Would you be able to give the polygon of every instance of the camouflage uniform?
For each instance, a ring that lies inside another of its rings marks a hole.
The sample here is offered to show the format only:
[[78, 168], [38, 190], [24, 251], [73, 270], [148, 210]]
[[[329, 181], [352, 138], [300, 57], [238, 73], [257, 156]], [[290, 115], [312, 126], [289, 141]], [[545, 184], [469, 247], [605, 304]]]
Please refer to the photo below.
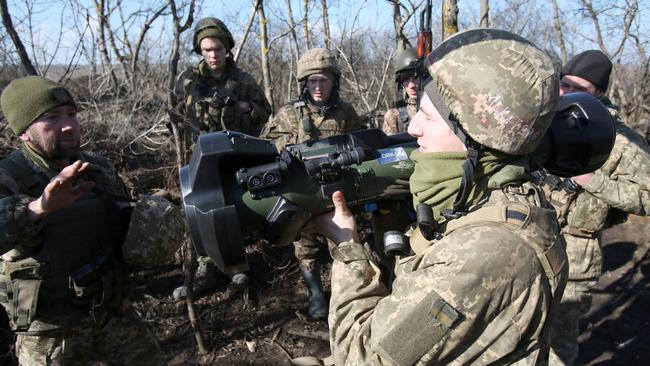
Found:
[[[361, 129], [360, 120], [352, 105], [343, 101], [339, 101], [330, 106], [320, 107], [299, 100], [290, 103], [282, 107], [271, 119], [264, 129], [260, 137], [272, 140], [278, 149], [282, 149], [285, 145], [292, 144], [301, 143], [311, 139], [322, 138], [335, 135], [359, 130]], [[303, 127], [303, 118], [307, 118], [309, 122], [313, 127], [311, 133], [306, 133]]]
[[[313, 139], [321, 138], [356, 131], [362, 129], [359, 118], [352, 105], [338, 99], [338, 90], [333, 90], [329, 103], [325, 106], [319, 107], [309, 102], [309, 97], [303, 93], [303, 97], [284, 106], [271, 119], [264, 129], [260, 137], [272, 140], [278, 149], [282, 149], [285, 145], [300, 143]], [[310, 234], [303, 233], [300, 240], [294, 243], [296, 256], [302, 270], [311, 271], [315, 268], [321, 240]], [[310, 51], [318, 55], [322, 49], [313, 49], [306, 52], [299, 63], [299, 78], [304, 81], [309, 75], [324, 71], [330, 71], [338, 77], [338, 68], [333, 64], [307, 63], [311, 68], [304, 67], [305, 61], [310, 59]], [[310, 125], [310, 132], [305, 132], [304, 124]]]
[[603, 261], [600, 243], [601, 232], [608, 225], [608, 216], [612, 214], [612, 208], [637, 215], [650, 215], [650, 148], [640, 136], [619, 120], [615, 109], [609, 108], [616, 121], [616, 136], [613, 150], [604, 165], [596, 171], [590, 182], [574, 193], [544, 185], [544, 188], [551, 203], [555, 206], [566, 242], [569, 261], [569, 280], [560, 305], [560, 310], [551, 330], [552, 348], [550, 365], [573, 365], [578, 355], [579, 320], [590, 310], [592, 297], [591, 293], [601, 274]]
[[[541, 365], [546, 364], [550, 345], [548, 323], [553, 317], [566, 282], [568, 269], [564, 244], [554, 212], [537, 187], [527, 181], [527, 157], [538, 145], [552, 118], [559, 91], [559, 80], [552, 61], [545, 53], [523, 38], [504, 31], [479, 29], [459, 33], [447, 39], [427, 57], [432, 80], [424, 89], [433, 105], [468, 150], [454, 153], [470, 164], [459, 163], [452, 167], [461, 177], [426, 185], [434, 174], [425, 169], [423, 157], [429, 156], [441, 166], [445, 165], [444, 153], [435, 154], [415, 151], [411, 157], [417, 164], [410, 181], [412, 193], [423, 205], [432, 205], [439, 220], [434, 234], [415, 229], [409, 240], [415, 255], [397, 258], [396, 277], [390, 291], [382, 282], [379, 268], [370, 253], [359, 243], [343, 243], [331, 251], [334, 262], [332, 272], [332, 297], [329, 316], [330, 344], [336, 365], [381, 365], [494, 364]], [[437, 197], [435, 192], [452, 187], [452, 202]], [[474, 155], [494, 154], [496, 164], [488, 166]], [[463, 188], [464, 181], [473, 182], [472, 186]], [[423, 200], [422, 192], [432, 196]], [[428, 123], [425, 117], [416, 123]]]
[[[203, 59], [197, 67], [188, 69], [179, 75], [176, 88], [176, 92], [181, 104], [182, 112], [193, 133], [193, 140], [195, 141], [199, 133], [226, 130], [232, 130], [246, 133], [250, 135], [257, 136], [268, 119], [271, 112], [271, 108], [262, 90], [251, 75], [239, 69], [232, 60], [228, 58], [224, 77], [218, 80], [214, 77]], [[249, 113], [242, 112], [238, 105], [238, 101], [248, 102], [252, 107]], [[216, 92], [220, 97], [216, 103], [211, 103]], [[229, 102], [224, 102], [227, 97]]]
[[72, 204], [32, 223], [28, 219], [27, 205], [38, 196], [58, 172], [42, 168], [20, 149], [0, 161], [0, 249], [3, 254], [0, 263], [0, 303], [7, 309], [12, 327], [17, 334], [16, 353], [22, 365], [85, 365], [95, 362], [102, 364], [154, 365], [162, 363], [161, 350], [147, 326], [123, 300], [125, 275], [119, 257], [127, 261], [132, 253], [120, 249], [128, 223], [128, 198], [122, 182], [109, 162], [95, 154], [81, 153], [79, 159], [90, 162], [91, 166], [86, 178], [95, 181], [95, 188]]
[[[396, 108], [391, 108], [385, 112], [382, 129], [386, 134], [390, 135], [405, 132], [407, 132], [405, 126], [404, 122], [402, 121], [401, 112]], [[405, 108], [408, 118], [407, 123], [417, 112], [417, 102], [416, 98], [410, 98], [405, 101], [406, 106]]]
[[[278, 149], [282, 149], [285, 145], [305, 142], [310, 139], [325, 137], [360, 130], [359, 118], [354, 109], [350, 104], [341, 101], [334, 105], [326, 108], [307, 105], [296, 108], [293, 103], [284, 106], [269, 122], [260, 137], [273, 140]], [[314, 271], [317, 267], [318, 252], [323, 245], [324, 238], [317, 235], [302, 233], [300, 240], [294, 242], [294, 252], [300, 267], [304, 271]], [[302, 127], [301, 114], [308, 117], [315, 128], [311, 134], [307, 134]]]
[[[469, 224], [450, 230], [455, 221], [449, 223], [440, 240], [427, 241], [417, 232], [411, 236], [411, 245], [416, 255], [399, 258], [395, 270], [396, 277], [390, 292], [383, 284], [378, 266], [360, 244], [344, 243], [332, 252], [334, 263], [332, 271], [332, 297], [329, 316], [331, 348], [337, 365], [406, 365], [514, 363], [524, 365], [544, 364], [548, 351], [548, 332], [544, 326], [551, 315], [550, 309], [560, 296], [566, 276], [566, 258], [552, 209], [539, 207], [541, 201], [531, 184], [492, 192], [487, 204], [458, 221], [481, 215], [496, 207], [504, 214], [506, 209], [528, 214], [502, 221], [480, 218]], [[552, 265], [544, 269], [544, 261]]]

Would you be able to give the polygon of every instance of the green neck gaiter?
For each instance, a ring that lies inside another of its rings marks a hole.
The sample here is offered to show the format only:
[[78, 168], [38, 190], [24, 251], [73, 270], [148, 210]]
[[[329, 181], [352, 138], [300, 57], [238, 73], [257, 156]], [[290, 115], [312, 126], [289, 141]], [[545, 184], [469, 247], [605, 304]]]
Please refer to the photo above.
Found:
[[21, 148], [24, 155], [38, 166], [43, 169], [51, 175], [55, 175], [59, 173], [64, 167], [57, 164], [44, 158], [31, 148], [27, 144], [23, 142]]
[[[452, 209], [454, 201], [459, 191], [463, 174], [462, 165], [466, 158], [466, 152], [446, 152], [424, 153], [414, 150], [409, 158], [415, 163], [415, 168], [410, 180], [410, 190], [413, 195], [414, 207], [419, 203], [426, 203], [432, 207], [435, 221], [441, 222], [442, 217], [440, 213], [444, 209]], [[474, 172], [474, 182], [467, 200], [466, 207], [470, 207], [476, 204], [486, 197], [490, 189], [498, 188], [491, 184], [488, 188], [488, 183], [493, 175], [507, 164], [506, 155], [488, 151], [480, 151], [477, 165]], [[498, 185], [501, 186], [520, 178], [517, 173], [507, 179], [502, 177]]]

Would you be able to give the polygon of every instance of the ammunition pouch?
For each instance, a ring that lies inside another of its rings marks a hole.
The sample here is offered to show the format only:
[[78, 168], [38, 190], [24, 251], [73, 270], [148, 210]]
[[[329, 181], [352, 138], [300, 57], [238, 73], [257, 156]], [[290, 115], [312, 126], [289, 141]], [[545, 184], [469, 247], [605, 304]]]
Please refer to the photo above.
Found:
[[0, 265], [0, 301], [6, 309], [13, 330], [27, 330], [37, 313], [38, 301], [39, 294], [43, 280], [41, 276], [43, 269], [43, 265], [39, 263], [20, 263], [2, 262]]
[[91, 262], [76, 270], [69, 277], [49, 277], [47, 265], [33, 261], [7, 262], [0, 262], [0, 302], [6, 309], [13, 331], [26, 331], [37, 316], [41, 317], [54, 316], [66, 311], [75, 310], [105, 311], [111, 309], [122, 300], [119, 291], [119, 274], [111, 260], [103, 256], [98, 256]]

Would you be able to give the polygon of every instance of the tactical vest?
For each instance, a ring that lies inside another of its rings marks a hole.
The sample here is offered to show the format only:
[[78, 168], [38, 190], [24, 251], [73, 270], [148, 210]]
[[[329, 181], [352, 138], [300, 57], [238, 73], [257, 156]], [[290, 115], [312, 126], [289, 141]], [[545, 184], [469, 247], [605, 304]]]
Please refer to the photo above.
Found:
[[300, 143], [312, 139], [322, 138], [349, 132], [346, 127], [349, 123], [347, 114], [344, 109], [337, 104], [320, 108], [315, 106], [308, 105], [304, 100], [297, 100], [292, 103], [297, 115], [298, 119], [301, 123], [298, 129], [298, 142]]
[[236, 71], [231, 67], [226, 72], [225, 81], [219, 81], [208, 76], [202, 76], [198, 68], [188, 69], [185, 73], [185, 108], [186, 118], [194, 129], [198, 131], [212, 132], [226, 130], [238, 131], [251, 134], [251, 119], [246, 117], [240, 110], [238, 105], [241, 87]]
[[[6, 308], [13, 330], [26, 331], [34, 319], [51, 317], [73, 310], [82, 310], [86, 315], [90, 311], [109, 311], [121, 303], [123, 273], [116, 258], [128, 224], [128, 218], [100, 188], [95, 189], [68, 206], [51, 213], [42, 220], [42, 228], [37, 239], [41, 242], [33, 248], [16, 248], [3, 255], [0, 261], [0, 303]], [[49, 179], [45, 174], [31, 169], [22, 153], [17, 151], [0, 161], [0, 168], [11, 174], [20, 187], [20, 193], [35, 197], [40, 196]]]
[[[442, 235], [448, 235], [462, 228], [481, 227], [498, 223], [500, 227], [508, 230], [534, 251], [554, 293], [561, 284], [560, 277], [563, 271], [567, 270], [567, 259], [563, 242], [555, 232], [548, 232], [545, 228], [557, 226], [555, 214], [553, 210], [543, 208], [515, 202], [498, 202], [497, 204], [483, 207], [466, 215], [448, 222]], [[426, 239], [417, 228], [410, 237], [410, 244], [412, 249], [416, 254], [420, 254], [427, 248], [436, 243]]]

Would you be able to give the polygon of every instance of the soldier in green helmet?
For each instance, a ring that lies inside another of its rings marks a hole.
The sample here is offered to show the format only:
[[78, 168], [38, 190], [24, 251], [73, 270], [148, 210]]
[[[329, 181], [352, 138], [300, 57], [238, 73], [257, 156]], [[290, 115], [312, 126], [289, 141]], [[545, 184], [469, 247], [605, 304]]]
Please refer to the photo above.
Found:
[[268, 119], [272, 110], [261, 88], [252, 76], [237, 67], [231, 52], [235, 44], [232, 34], [221, 20], [211, 17], [207, 17], [198, 21], [194, 29], [193, 44], [193, 51], [203, 57], [196, 67], [189, 68], [179, 75], [176, 91], [181, 107], [181, 114], [191, 129], [194, 140], [199, 133], [226, 130], [233, 130], [257, 136]]
[[529, 41], [509, 32], [490, 29], [477, 29], [456, 34], [442, 42], [425, 60], [431, 79], [426, 83], [418, 111], [409, 124], [408, 132], [416, 138], [420, 147], [410, 155], [416, 166], [409, 183], [418, 213], [417, 225], [410, 233], [410, 246], [414, 254], [398, 257], [391, 290], [385, 286], [373, 256], [359, 241], [354, 217], [347, 208], [341, 191], [333, 195], [334, 212], [317, 218], [318, 230], [338, 244], [330, 252], [334, 261], [329, 319], [331, 348], [336, 365], [468, 365], [544, 364], [548, 361], [549, 341], [548, 324], [554, 315], [567, 279], [567, 258], [554, 211], [528, 177], [531, 164], [528, 155], [537, 147], [552, 119], [559, 92], [559, 77], [549, 56]]
[[417, 111], [417, 103], [419, 82], [418, 73], [417, 54], [415, 48], [408, 48], [400, 52], [395, 59], [395, 72], [398, 95], [395, 103], [395, 107], [390, 109], [385, 113], [382, 128], [385, 133], [390, 135], [399, 133], [406, 132], [409, 121]]
[[[40, 76], [30, 76], [14, 80], [3, 90], [0, 99], [3, 114], [10, 128], [22, 142], [22, 146], [0, 161], [0, 302], [7, 312], [12, 329], [16, 334], [16, 354], [21, 365], [87, 365], [92, 364], [163, 365], [162, 353], [151, 331], [124, 299], [126, 266], [147, 264], [147, 253], [157, 253], [155, 258], [170, 257], [180, 246], [184, 226], [180, 209], [160, 197], [142, 200], [135, 206], [134, 217], [147, 217], [130, 226], [132, 206], [124, 186], [112, 165], [104, 158], [93, 153], [80, 151], [80, 131], [76, 104], [72, 96], [63, 86]], [[167, 241], [156, 239], [156, 225], [163, 225], [163, 232], [170, 235]], [[151, 231], [147, 242], [129, 235], [138, 231]], [[148, 229], [141, 227], [136, 230], [135, 225], [145, 225], [146, 221], [155, 223]]]
[[[263, 91], [252, 76], [238, 68], [233, 59], [231, 51], [235, 44], [232, 34], [221, 20], [211, 17], [207, 17], [198, 21], [194, 29], [193, 44], [193, 51], [203, 57], [197, 66], [189, 68], [179, 75], [176, 90], [178, 97], [180, 109], [179, 113], [183, 116], [187, 127], [185, 130], [186, 146], [190, 146], [197, 138], [200, 133], [230, 130], [242, 132], [257, 137], [270, 116], [272, 109]], [[194, 293], [200, 293], [212, 289], [217, 285], [216, 269], [211, 259], [204, 253], [199, 253], [198, 264], [195, 279]], [[231, 277], [235, 284], [246, 284], [248, 280], [246, 273], [238, 273]], [[186, 296], [187, 289], [182, 285], [174, 291], [174, 297], [179, 298]]]
[[[271, 119], [260, 136], [272, 140], [279, 150], [286, 145], [300, 143], [310, 140], [354, 131], [362, 129], [360, 120], [352, 105], [339, 98], [339, 86], [340, 72], [336, 58], [329, 50], [322, 48], [314, 48], [306, 51], [300, 58], [297, 67], [297, 76], [301, 86], [301, 93], [300, 97], [284, 106]], [[318, 235], [302, 234], [300, 240], [294, 243], [296, 256], [309, 292], [309, 317], [320, 319], [327, 317], [327, 301], [321, 283], [320, 267], [317, 260], [321, 240]]]

